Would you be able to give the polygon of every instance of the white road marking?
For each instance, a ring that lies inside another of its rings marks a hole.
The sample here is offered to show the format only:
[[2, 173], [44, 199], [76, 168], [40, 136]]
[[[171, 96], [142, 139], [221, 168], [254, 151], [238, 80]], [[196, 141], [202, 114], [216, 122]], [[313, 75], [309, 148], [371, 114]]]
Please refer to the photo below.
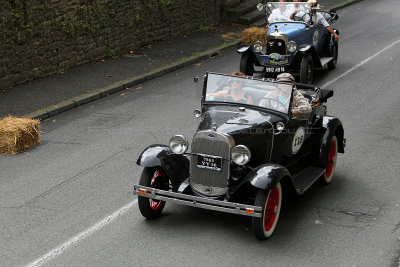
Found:
[[83, 240], [113, 221], [124, 214], [137, 203], [137, 199], [132, 202], [121, 208], [112, 214], [106, 217], [102, 220], [78, 234], [62, 244], [56, 247], [50, 251], [34, 261], [25, 266], [27, 267], [40, 266], [44, 264], [57, 256], [61, 255], [66, 249]]
[[335, 78], [322, 85], [321, 88], [325, 88], [332, 84], [333, 83], [347, 75], [366, 63], [380, 54], [396, 45], [396, 44], [400, 43], [400, 40], [398, 40], [394, 42], [381, 50], [375, 54], [362, 61], [358, 64], [351, 68], [347, 71]]

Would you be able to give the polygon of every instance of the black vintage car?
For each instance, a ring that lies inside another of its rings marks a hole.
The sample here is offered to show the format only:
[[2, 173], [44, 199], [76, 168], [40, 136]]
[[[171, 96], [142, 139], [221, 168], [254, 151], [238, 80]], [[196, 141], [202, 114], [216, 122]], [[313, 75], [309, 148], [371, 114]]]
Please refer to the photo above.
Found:
[[[269, 16], [278, 10], [282, 10], [287, 16], [276, 17], [270, 23], [264, 40], [258, 40], [253, 44], [243, 45], [238, 49], [238, 53], [241, 54], [240, 70], [248, 75], [252, 75], [256, 70], [256, 66], [262, 68], [261, 72], [267, 77], [276, 77], [279, 73], [288, 72], [299, 77], [299, 82], [303, 83], [312, 84], [314, 69], [326, 66], [330, 69], [335, 69], [338, 57], [338, 42], [336, 42], [334, 36], [321, 24], [316, 22], [317, 16], [322, 16], [329, 24], [333, 24], [338, 18], [338, 14], [334, 11], [327, 11], [319, 10], [313, 15], [307, 3], [277, 2], [268, 2], [266, 5], [258, 4], [258, 10], [265, 12], [267, 22]], [[338, 35], [339, 30], [335, 30]]]
[[[299, 194], [304, 193], [314, 182], [319, 181], [323, 184], [328, 184], [332, 181], [338, 153], [344, 153], [345, 143], [343, 126], [338, 118], [326, 115], [327, 109], [324, 103], [334, 92], [308, 85], [281, 83], [266, 79], [259, 79], [214, 73], [207, 73], [205, 77], [202, 102], [202, 110], [195, 110], [195, 115], [200, 121], [199, 126], [191, 142], [191, 148], [189, 153], [189, 141], [182, 135], [173, 136], [169, 145], [151, 145], [142, 152], [137, 161], [144, 169], [138, 185], [134, 185], [134, 194], [138, 195], [139, 209], [143, 216], [150, 219], [160, 216], [166, 202], [170, 202], [207, 209], [244, 215], [252, 217], [253, 232], [260, 239], [265, 239], [271, 236], [276, 226], [280, 212], [283, 194], [288, 190], [293, 189]], [[295, 117], [292, 113], [292, 105], [293, 91], [295, 87], [308, 98], [312, 106], [312, 113], [301, 117]], [[282, 182], [290, 186], [283, 189]]]

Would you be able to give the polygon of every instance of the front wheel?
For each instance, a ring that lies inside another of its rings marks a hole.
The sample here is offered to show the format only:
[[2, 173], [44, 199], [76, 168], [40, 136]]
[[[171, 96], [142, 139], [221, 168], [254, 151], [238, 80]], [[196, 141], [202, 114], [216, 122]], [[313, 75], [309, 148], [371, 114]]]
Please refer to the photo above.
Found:
[[[167, 177], [164, 171], [161, 167], [151, 168], [146, 167], [143, 171], [139, 181], [139, 185], [145, 186], [147, 187], [161, 189], [165, 190], [169, 190], [169, 182]], [[138, 203], [139, 209], [142, 215], [148, 219], [153, 219], [159, 217], [165, 205], [165, 201], [158, 200], [154, 200], [149, 198], [138, 196]]]
[[338, 144], [337, 137], [333, 136], [330, 143], [328, 150], [327, 148], [327, 153], [324, 158], [326, 166], [326, 168], [325, 172], [320, 178], [320, 182], [323, 184], [327, 184], [331, 183], [334, 173], [337, 159], [338, 149]]
[[240, 64], [240, 71], [246, 75], [253, 76], [254, 72], [254, 64], [249, 53], [250, 52], [247, 52], [242, 54]]
[[300, 70], [300, 83], [307, 84], [312, 84], [313, 80], [313, 58], [311, 54], [308, 54], [304, 55], [301, 61]]
[[282, 198], [282, 188], [280, 182], [271, 190], [269, 191], [262, 190], [258, 190], [255, 201], [255, 206], [259, 206], [263, 207], [262, 213], [262, 217], [260, 218], [253, 217], [252, 223], [253, 231], [256, 237], [261, 240], [264, 240], [270, 237], [273, 233], [276, 227], [278, 220], [281, 208]]

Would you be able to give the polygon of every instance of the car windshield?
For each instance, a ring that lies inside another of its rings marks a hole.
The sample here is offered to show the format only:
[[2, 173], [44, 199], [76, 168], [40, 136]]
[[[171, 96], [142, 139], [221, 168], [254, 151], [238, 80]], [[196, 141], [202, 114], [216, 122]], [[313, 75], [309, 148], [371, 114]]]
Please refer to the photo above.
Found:
[[268, 2], [266, 6], [266, 11], [270, 14], [267, 20], [271, 23], [275, 22], [296, 21], [304, 21], [306, 20], [305, 16], [309, 13], [310, 9], [309, 5], [305, 2]]
[[287, 114], [289, 113], [290, 100], [292, 95], [293, 85], [285, 83], [278, 83], [265, 80], [250, 79], [238, 76], [232, 76], [212, 73], [208, 73], [205, 96], [205, 102], [220, 102], [232, 104], [245, 104], [265, 108]]

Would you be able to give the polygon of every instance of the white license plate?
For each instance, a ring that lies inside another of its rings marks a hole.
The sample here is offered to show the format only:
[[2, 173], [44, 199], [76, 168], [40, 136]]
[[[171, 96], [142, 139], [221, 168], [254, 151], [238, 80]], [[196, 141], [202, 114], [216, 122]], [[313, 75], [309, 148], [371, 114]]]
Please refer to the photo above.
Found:
[[222, 167], [222, 157], [213, 156], [201, 154], [198, 154], [197, 157], [197, 166], [200, 168], [210, 169], [220, 171]]
[[265, 71], [271, 73], [280, 73], [285, 72], [285, 67], [266, 67]]

